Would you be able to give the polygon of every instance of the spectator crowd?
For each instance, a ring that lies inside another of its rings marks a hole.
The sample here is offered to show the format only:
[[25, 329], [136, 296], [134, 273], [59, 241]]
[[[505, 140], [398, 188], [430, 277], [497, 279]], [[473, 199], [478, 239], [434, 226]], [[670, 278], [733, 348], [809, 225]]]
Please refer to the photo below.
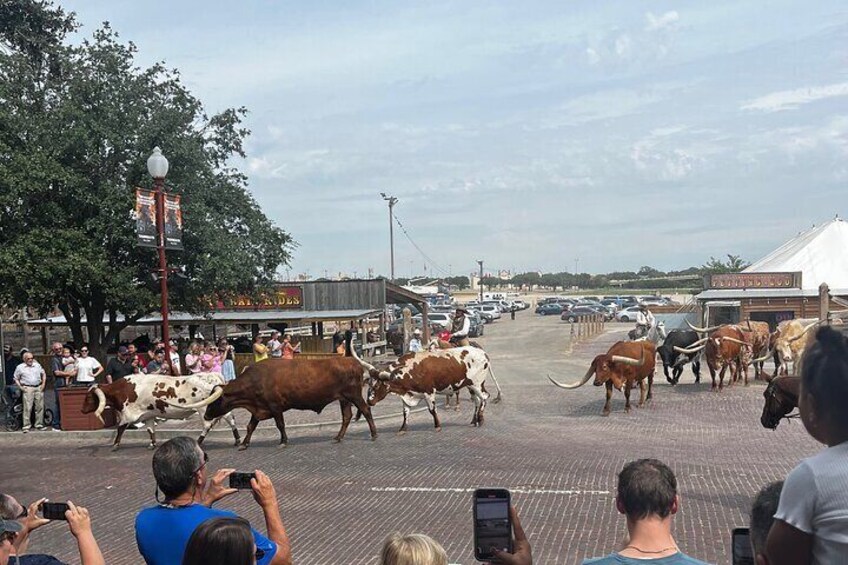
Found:
[[[843, 410], [848, 398], [848, 340], [827, 326], [818, 330], [803, 359], [799, 412], [806, 431], [826, 447], [817, 454], [798, 463], [784, 480], [765, 485], [752, 501], [749, 526], [751, 553], [757, 565], [795, 565], [848, 563], [848, 410]], [[292, 563], [292, 544], [284, 526], [274, 485], [267, 475], [258, 469], [250, 480], [250, 490], [263, 515], [264, 528], [262, 532], [232, 512], [213, 507], [237, 491], [226, 484], [234, 469], [210, 470], [208, 456], [191, 437], [177, 437], [159, 446], [152, 457], [152, 471], [156, 489], [156, 504], [140, 510], [134, 523], [138, 551], [149, 565], [197, 564], [220, 565], [279, 565]], [[585, 565], [698, 565], [704, 563], [682, 552], [673, 534], [673, 518], [684, 510], [673, 470], [657, 459], [641, 459], [627, 463], [618, 475], [614, 507], [623, 517], [628, 536], [607, 555], [584, 560]], [[56, 563], [48, 556], [31, 556], [26, 553], [32, 534], [49, 522], [37, 515], [45, 500], [38, 500], [25, 509], [12, 495], [0, 494], [0, 565], [17, 562], [23, 565]], [[382, 549], [374, 548], [381, 565], [446, 565], [450, 562], [443, 546], [425, 534], [392, 533], [385, 539]], [[69, 502], [65, 515], [71, 535], [76, 539], [82, 565], [99, 564], [104, 562], [91, 528], [91, 520], [86, 509]], [[511, 565], [532, 565], [532, 548], [515, 507], [510, 507], [513, 541], [511, 553], [495, 549], [493, 563]], [[44, 377], [25, 354], [15, 374], [25, 387], [38, 388], [39, 384], [26, 384]], [[60, 372], [69, 374], [66, 351], [54, 350]], [[90, 379], [104, 369], [91, 363], [84, 374]], [[195, 348], [193, 355], [203, 358], [216, 353]], [[25, 392], [37, 403], [34, 392]], [[559, 552], [570, 556], [567, 546]]]

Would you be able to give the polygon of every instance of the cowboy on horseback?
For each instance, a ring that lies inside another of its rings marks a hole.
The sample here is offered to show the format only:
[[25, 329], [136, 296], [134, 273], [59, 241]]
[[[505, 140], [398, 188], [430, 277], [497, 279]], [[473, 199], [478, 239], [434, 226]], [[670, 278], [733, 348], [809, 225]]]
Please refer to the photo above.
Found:
[[636, 314], [636, 326], [633, 339], [638, 339], [648, 335], [649, 330], [656, 324], [656, 319], [645, 304], [639, 304], [639, 310]]
[[451, 331], [450, 342], [458, 347], [470, 346], [470, 343], [468, 338], [471, 327], [471, 322], [467, 315], [468, 311], [463, 306], [457, 306], [456, 308]]

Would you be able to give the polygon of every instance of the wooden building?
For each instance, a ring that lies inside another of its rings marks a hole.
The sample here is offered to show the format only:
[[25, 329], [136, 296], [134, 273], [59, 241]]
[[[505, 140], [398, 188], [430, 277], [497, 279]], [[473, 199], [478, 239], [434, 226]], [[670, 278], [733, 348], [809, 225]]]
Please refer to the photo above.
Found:
[[819, 318], [821, 314], [819, 288], [823, 283], [829, 286], [831, 296], [848, 298], [848, 223], [839, 218], [801, 233], [740, 273], [709, 275], [705, 278], [705, 290], [695, 297], [702, 309], [704, 323], [710, 325], [741, 322], [747, 320], [768, 322], [773, 329], [782, 321], [800, 318]]
[[[255, 334], [264, 327], [278, 329], [295, 328], [312, 330], [300, 338], [304, 352], [330, 353], [332, 343], [325, 337], [324, 324], [330, 322], [336, 327], [351, 328], [362, 334], [360, 338], [365, 350], [385, 347], [385, 314], [387, 305], [412, 303], [419, 307], [426, 321], [427, 303], [424, 297], [382, 279], [329, 281], [310, 281], [295, 283], [281, 283], [259, 297], [232, 295], [219, 296], [210, 301], [207, 311], [194, 313], [182, 312], [170, 312], [169, 321], [171, 326], [188, 327], [203, 325], [222, 328], [234, 324], [250, 327]], [[47, 328], [68, 325], [63, 315], [25, 321], [27, 325], [41, 328], [45, 347], [48, 340]], [[161, 325], [161, 316], [157, 311], [139, 320], [133, 325], [153, 327]], [[375, 320], [381, 339], [368, 341], [364, 321]]]

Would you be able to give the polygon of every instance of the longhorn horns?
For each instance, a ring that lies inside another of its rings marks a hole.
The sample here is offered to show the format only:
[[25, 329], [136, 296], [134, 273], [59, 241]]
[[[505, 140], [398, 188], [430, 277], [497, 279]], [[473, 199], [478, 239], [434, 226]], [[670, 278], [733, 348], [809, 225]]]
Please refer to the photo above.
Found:
[[823, 322], [820, 320], [807, 325], [804, 329], [798, 336], [793, 337], [788, 340], [791, 343], [796, 341], [802, 338], [808, 331], [817, 326]]
[[678, 353], [688, 354], [692, 354], [696, 353], [700, 351], [706, 347], [706, 343], [710, 338], [703, 338], [692, 344], [689, 348], [685, 348], [677, 346], [673, 346], [674, 351]]
[[575, 383], [570, 384], [566, 384], [560, 383], [555, 380], [548, 374], [548, 379], [555, 385], [561, 388], [566, 389], [574, 389], [578, 388], [586, 383], [591, 378], [595, 371], [594, 363], [592, 364], [586, 373], [581, 380]]
[[705, 328], [701, 328], [694, 326], [687, 320], [686, 322], [689, 327], [693, 330], [699, 333], [710, 333], [721, 327], [720, 325], [718, 326], [713, 326]]
[[642, 348], [639, 361], [629, 357], [616, 355], [612, 355], [610, 359], [612, 363], [620, 363], [625, 365], [636, 366], [640, 366], [644, 365], [645, 359], [645, 355], [644, 348]]

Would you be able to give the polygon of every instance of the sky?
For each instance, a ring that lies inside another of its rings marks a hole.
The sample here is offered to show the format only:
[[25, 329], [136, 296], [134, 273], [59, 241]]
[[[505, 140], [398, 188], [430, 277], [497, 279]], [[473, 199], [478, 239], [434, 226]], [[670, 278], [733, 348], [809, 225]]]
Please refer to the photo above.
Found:
[[140, 65], [161, 61], [181, 72], [184, 82], [210, 112], [243, 105], [249, 108], [247, 158], [233, 162], [249, 176], [249, 188], [267, 215], [298, 242], [288, 273], [320, 276], [389, 274], [389, 219], [381, 192], [396, 196], [395, 276], [470, 274], [482, 259], [486, 270], [606, 272], [652, 266], [664, 270], [683, 269], [732, 252], [754, 262], [802, 230], [848, 213], [848, 6], [843, 1], [715, 0], [710, 2], [616, 1], [349, 1], [341, 2], [72, 0], [60, 4], [76, 13], [86, 36], [104, 21], [137, 46]]

